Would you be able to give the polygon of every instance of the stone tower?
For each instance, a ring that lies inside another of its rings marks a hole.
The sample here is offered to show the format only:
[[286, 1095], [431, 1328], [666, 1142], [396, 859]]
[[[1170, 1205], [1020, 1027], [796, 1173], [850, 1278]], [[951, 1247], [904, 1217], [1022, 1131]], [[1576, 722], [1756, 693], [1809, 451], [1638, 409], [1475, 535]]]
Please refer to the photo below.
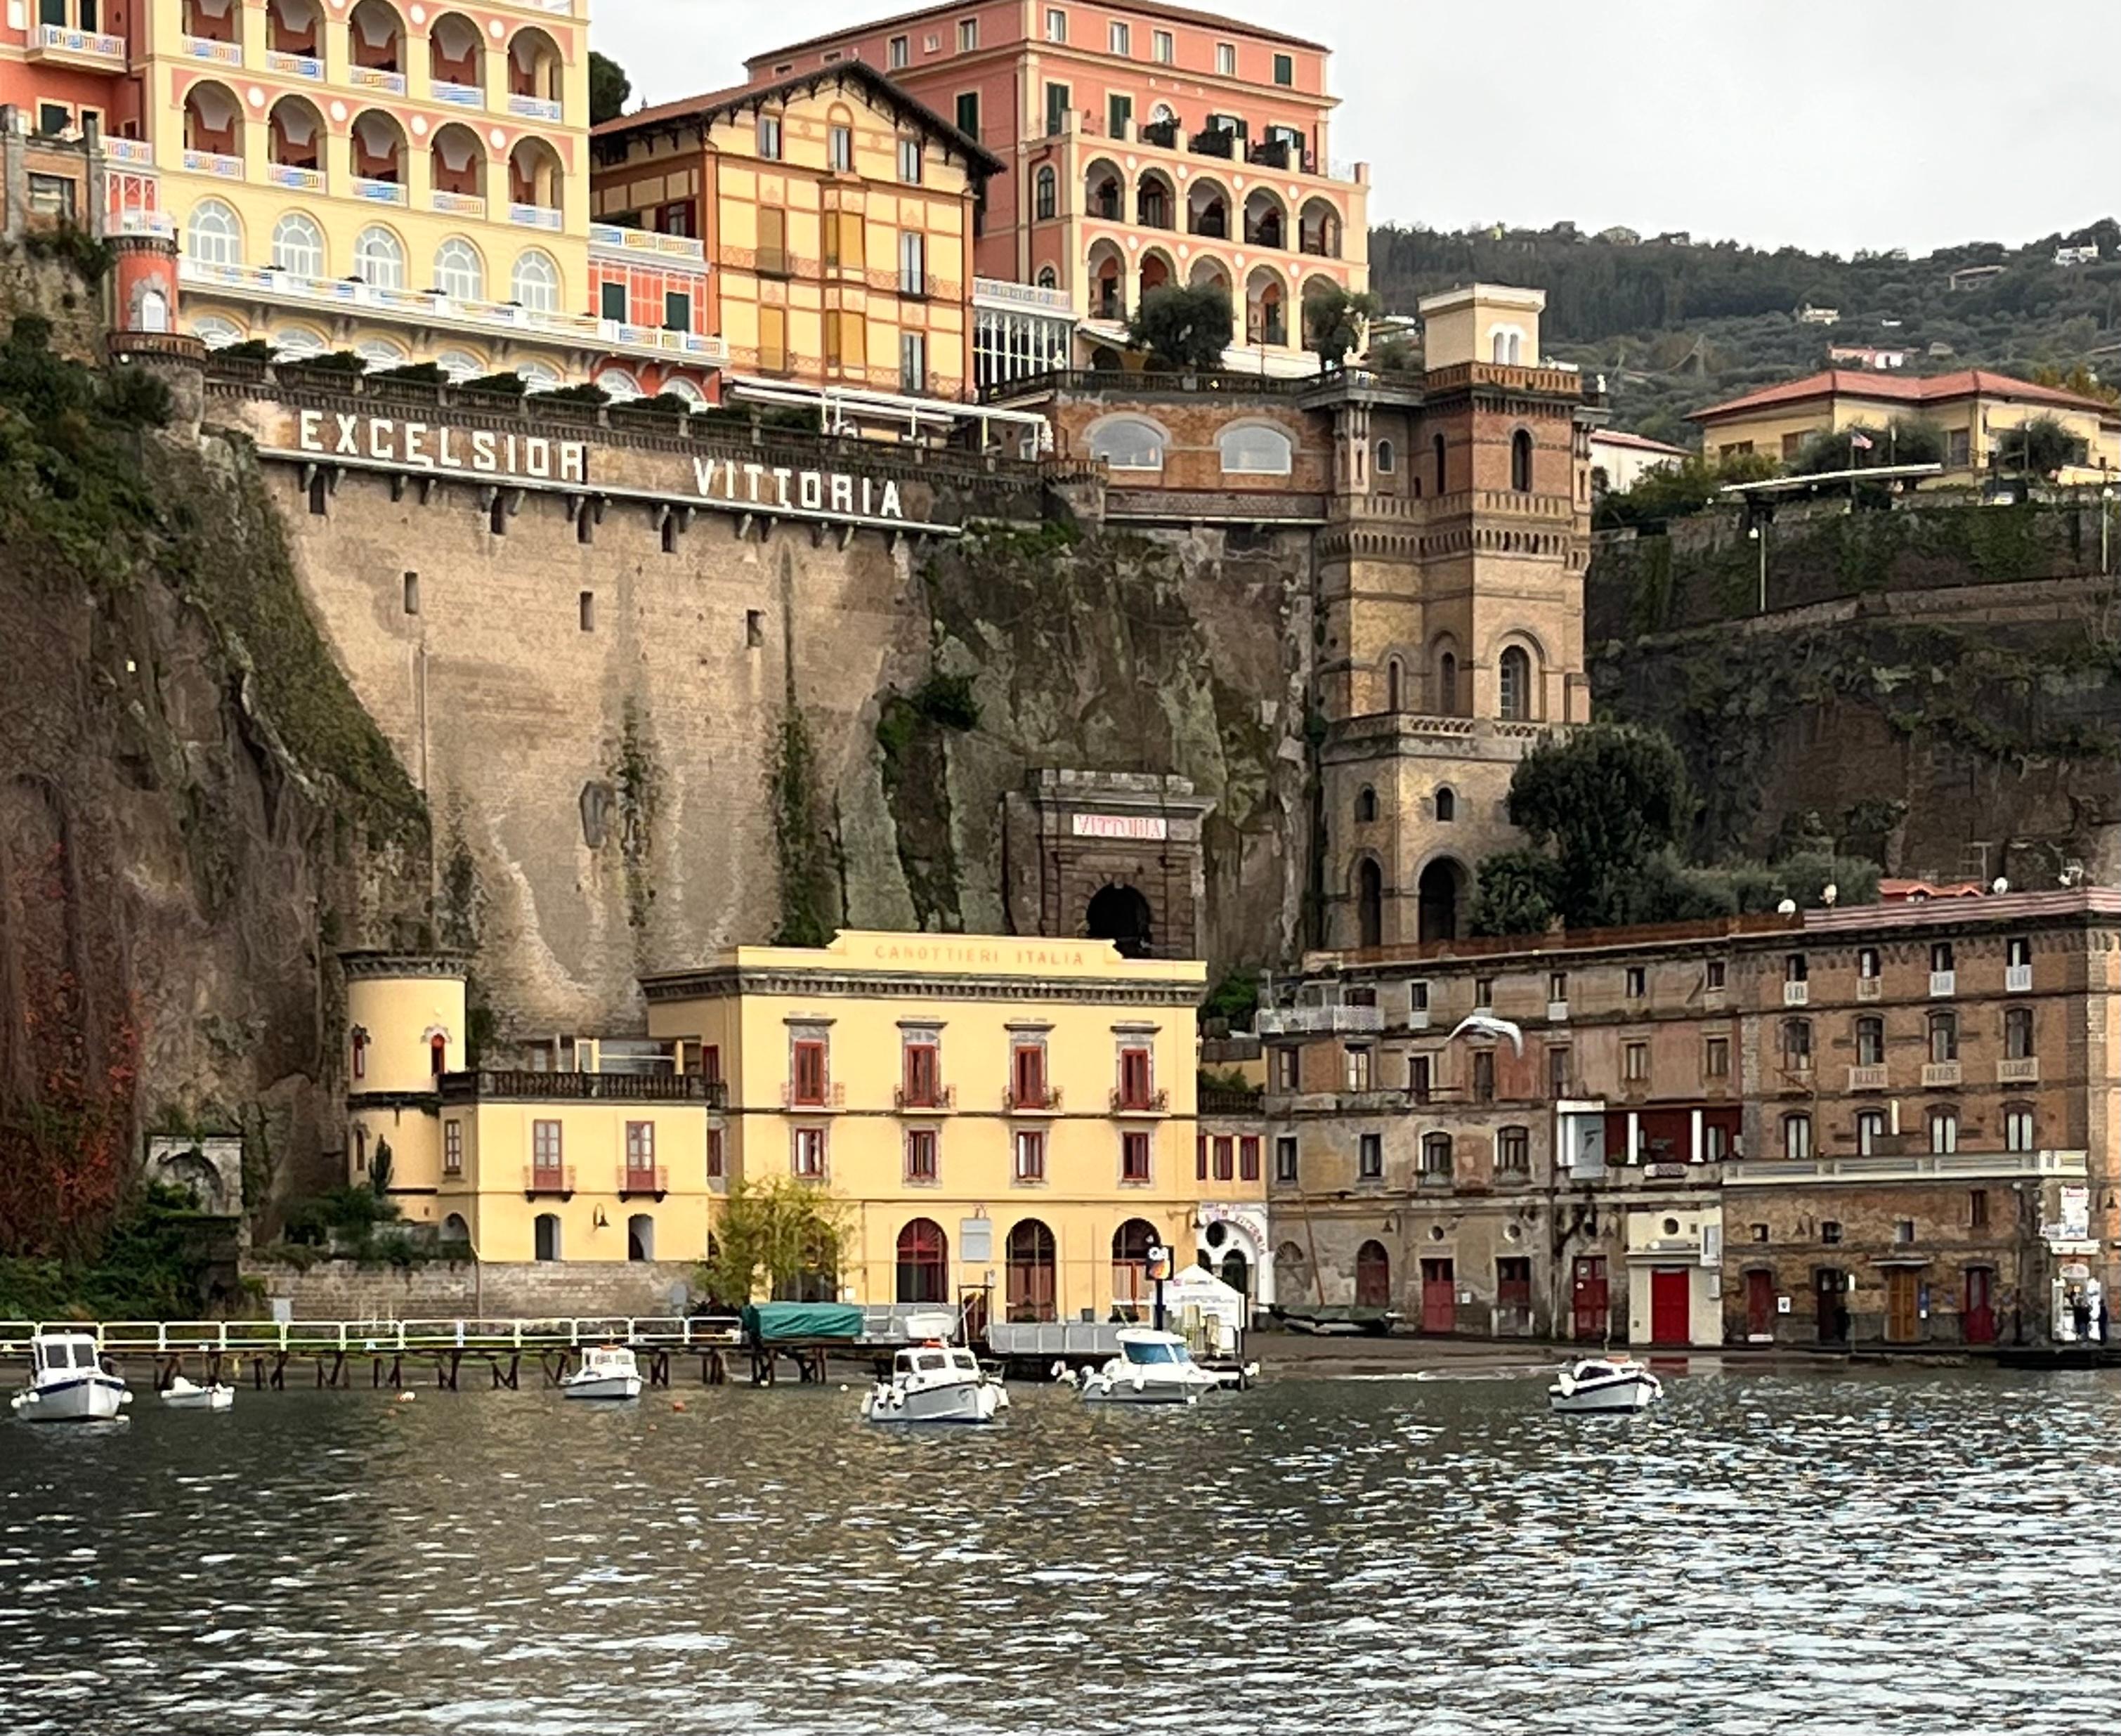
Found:
[[1479, 860], [1519, 841], [1507, 817], [1507, 792], [1516, 761], [1543, 735], [1591, 715], [1583, 646], [1583, 581], [1589, 551], [1589, 433], [1598, 413], [1585, 406], [1579, 375], [1538, 360], [1543, 291], [1475, 285], [1424, 299], [1424, 371], [1401, 377], [1354, 371], [1334, 377], [1319, 399], [1335, 416], [1335, 493], [1319, 546], [1322, 860], [1321, 940], [1332, 948], [1450, 938], [1465, 932]]

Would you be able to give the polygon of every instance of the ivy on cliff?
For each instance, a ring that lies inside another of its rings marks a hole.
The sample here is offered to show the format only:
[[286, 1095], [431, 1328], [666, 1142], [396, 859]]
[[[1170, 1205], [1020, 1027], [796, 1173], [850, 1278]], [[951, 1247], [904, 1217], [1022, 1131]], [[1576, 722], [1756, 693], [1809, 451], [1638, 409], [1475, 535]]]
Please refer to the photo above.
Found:
[[815, 747], [806, 717], [791, 697], [775, 725], [765, 782], [776, 846], [780, 917], [774, 945], [818, 947], [828, 942], [837, 926], [835, 857], [826, 820]]

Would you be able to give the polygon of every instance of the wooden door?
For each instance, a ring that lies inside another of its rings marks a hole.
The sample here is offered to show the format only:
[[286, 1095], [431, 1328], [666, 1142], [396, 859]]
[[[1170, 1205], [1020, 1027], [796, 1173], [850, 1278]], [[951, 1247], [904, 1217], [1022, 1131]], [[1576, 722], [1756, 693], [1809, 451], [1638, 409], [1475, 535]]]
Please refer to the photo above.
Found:
[[1886, 1337], [1890, 1343], [1911, 1343], [1918, 1341], [1920, 1332], [1918, 1312], [1919, 1272], [1909, 1267], [1895, 1267], [1889, 1272]]
[[1452, 1333], [1455, 1329], [1455, 1276], [1452, 1260], [1447, 1258], [1424, 1258], [1422, 1262], [1422, 1331], [1428, 1333]]
[[1690, 1306], [1691, 1298], [1690, 1273], [1686, 1268], [1657, 1268], [1651, 1272], [1651, 1338], [1653, 1344], [1665, 1346], [1684, 1346], [1691, 1342]]
[[1977, 1266], [1965, 1268], [1962, 1321], [1965, 1342], [1972, 1344], [1991, 1344], [1996, 1342], [1996, 1324], [1993, 1304], [1994, 1272], [1992, 1268]]
[[1816, 1271], [1815, 1294], [1818, 1340], [1821, 1344], [1839, 1345], [1846, 1343], [1848, 1337], [1848, 1317], [1845, 1300], [1844, 1274], [1837, 1269], [1825, 1268]]
[[1774, 1276], [1770, 1272], [1755, 1270], [1746, 1273], [1746, 1302], [1748, 1338], [1773, 1339], [1776, 1318], [1776, 1292]]
[[1606, 1258], [1587, 1256], [1574, 1259], [1572, 1283], [1573, 1335], [1577, 1340], [1601, 1342], [1607, 1337], [1610, 1323], [1610, 1307]]

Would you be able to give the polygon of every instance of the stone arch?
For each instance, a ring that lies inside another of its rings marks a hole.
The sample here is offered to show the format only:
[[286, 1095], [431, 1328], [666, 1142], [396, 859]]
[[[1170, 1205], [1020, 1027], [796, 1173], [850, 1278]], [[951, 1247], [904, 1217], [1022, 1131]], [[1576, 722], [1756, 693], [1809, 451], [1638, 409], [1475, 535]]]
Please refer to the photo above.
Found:
[[652, 1213], [641, 1212], [630, 1215], [627, 1224], [627, 1260], [635, 1262], [653, 1262], [655, 1258], [655, 1222]]
[[1330, 199], [1315, 195], [1304, 202], [1298, 216], [1298, 249], [1303, 254], [1321, 257], [1340, 258], [1341, 254], [1341, 219], [1338, 210]]
[[1465, 674], [1455, 637], [1447, 632], [1439, 634], [1431, 642], [1429, 651], [1430, 714], [1443, 716], [1457, 716], [1463, 713], [1466, 696], [1464, 688]]
[[405, 30], [398, 12], [385, 0], [359, 0], [348, 16], [348, 49], [352, 64], [362, 69], [403, 73], [405, 69], [404, 53]]
[[1496, 688], [1494, 715], [1506, 721], [1537, 721], [1542, 715], [1543, 673], [1547, 663], [1544, 650], [1537, 638], [1527, 630], [1514, 629], [1505, 633], [1495, 651]]
[[1102, 238], [1092, 244], [1087, 258], [1091, 318], [1112, 321], [1124, 320], [1126, 316], [1126, 287], [1127, 269], [1125, 256], [1119, 246], [1109, 239]]
[[1397, 713], [1405, 708], [1406, 696], [1404, 660], [1395, 653], [1387, 658], [1385, 667], [1385, 711]]
[[1312, 1265], [1303, 1247], [1294, 1241], [1284, 1241], [1275, 1248], [1273, 1262], [1276, 1296], [1282, 1301], [1298, 1300], [1312, 1286]]
[[1281, 250], [1286, 245], [1289, 226], [1288, 208], [1285, 201], [1270, 187], [1256, 184], [1247, 191], [1244, 202], [1243, 238], [1247, 245]]
[[408, 180], [406, 133], [395, 117], [385, 110], [371, 108], [356, 114], [349, 128], [352, 168], [356, 179], [401, 186]]
[[1373, 786], [1365, 784], [1359, 788], [1354, 803], [1354, 818], [1358, 824], [1373, 823], [1378, 818], [1378, 800]]
[[1466, 868], [1454, 856], [1440, 855], [1429, 861], [1421, 870], [1417, 884], [1417, 937], [1423, 942], [1455, 940], [1461, 931], [1461, 911], [1471, 880]]
[[949, 1245], [947, 1235], [939, 1225], [925, 1216], [910, 1220], [899, 1231], [895, 1247], [895, 1300], [901, 1304], [942, 1304], [949, 1301]]
[[[484, 82], [483, 36], [478, 26], [463, 13], [450, 12], [436, 16], [429, 28], [431, 85], [482, 91]], [[443, 91], [436, 92], [445, 100], [454, 100]]]
[[1152, 247], [1144, 250], [1141, 256], [1139, 268], [1140, 294], [1144, 297], [1151, 289], [1165, 287], [1177, 282], [1177, 268], [1170, 254], [1162, 248]]
[[1160, 168], [1153, 166], [1142, 170], [1135, 186], [1136, 221], [1141, 227], [1169, 231], [1176, 226], [1177, 201], [1176, 186], [1169, 175]]
[[1431, 447], [1432, 468], [1431, 485], [1433, 493], [1439, 497], [1447, 493], [1447, 446], [1445, 435], [1439, 430], [1432, 435]]
[[1085, 933], [1090, 939], [1110, 940], [1124, 957], [1140, 959], [1151, 956], [1154, 945], [1154, 913], [1148, 898], [1137, 888], [1125, 882], [1107, 882], [1090, 898], [1084, 913]]
[[1084, 169], [1084, 213], [1091, 219], [1112, 222], [1125, 222], [1126, 215], [1126, 176], [1119, 165], [1110, 157], [1100, 156], [1093, 159]]
[[480, 211], [487, 194], [487, 152], [477, 134], [468, 125], [451, 121], [436, 128], [430, 143], [431, 174], [434, 192], [454, 209], [475, 215], [474, 208], [451, 203], [464, 200], [478, 200]]
[[1246, 280], [1246, 343], [1279, 347], [1289, 343], [1288, 304], [1289, 291], [1287, 282], [1280, 272], [1270, 265], [1255, 266]]
[[556, 213], [556, 221], [538, 226], [557, 229], [557, 216], [563, 200], [565, 175], [559, 155], [548, 142], [533, 134], [519, 138], [510, 152], [508, 161], [509, 196], [510, 203]]
[[1513, 492], [1530, 493], [1533, 488], [1533, 437], [1529, 429], [1520, 427], [1513, 432], [1511, 439], [1511, 488]]
[[1171, 437], [1169, 431], [1149, 417], [1130, 413], [1101, 418], [1084, 432], [1084, 449], [1093, 460], [1102, 459], [1116, 470], [1162, 470]]
[[1373, 854], [1365, 852], [1357, 858], [1350, 881], [1350, 895], [1355, 908], [1355, 945], [1365, 948], [1380, 946], [1383, 942], [1383, 908], [1385, 883], [1382, 866]]
[[305, 97], [289, 92], [274, 101], [267, 116], [268, 163], [275, 166], [319, 174], [324, 170], [324, 124], [321, 112]]
[[[564, 100], [564, 62], [552, 35], [540, 27], [531, 26], [517, 30], [510, 39], [506, 64], [510, 96], [529, 98], [556, 107]], [[557, 119], [556, 114], [543, 118]]]
[[1391, 1301], [1390, 1256], [1382, 1243], [1372, 1238], [1362, 1243], [1357, 1251], [1354, 1263], [1354, 1302], [1357, 1306], [1368, 1308], [1387, 1308]]
[[1228, 189], [1213, 175], [1195, 175], [1189, 183], [1186, 194], [1186, 231], [1191, 234], [1211, 239], [1226, 240], [1232, 238], [1233, 226], [1230, 219], [1231, 196]]
[[1434, 817], [1438, 823], [1447, 824], [1456, 821], [1457, 794], [1451, 786], [1446, 784], [1438, 786], [1433, 796]]
[[438, 1239], [443, 1244], [461, 1244], [468, 1248], [471, 1239], [468, 1222], [460, 1212], [451, 1211], [445, 1216], [439, 1226]]

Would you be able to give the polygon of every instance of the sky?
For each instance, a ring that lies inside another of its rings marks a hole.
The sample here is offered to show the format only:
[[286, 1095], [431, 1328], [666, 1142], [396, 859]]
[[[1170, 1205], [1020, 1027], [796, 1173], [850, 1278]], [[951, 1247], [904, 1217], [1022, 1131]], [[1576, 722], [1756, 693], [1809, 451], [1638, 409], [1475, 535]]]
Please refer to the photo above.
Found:
[[[2120, 0], [1191, 0], [1193, 5], [1325, 42], [1334, 49], [1331, 156], [1371, 164], [1371, 220], [1453, 230], [1499, 222], [1537, 227], [1566, 219], [1592, 231], [1611, 225], [1846, 254], [1902, 248], [1914, 254], [1973, 239], [2018, 244], [2121, 212]], [[592, 44], [627, 69], [638, 104], [739, 83], [744, 57], [845, 26], [914, 9], [915, 0], [779, 0], [769, 7], [728, 0], [592, 0]]]

